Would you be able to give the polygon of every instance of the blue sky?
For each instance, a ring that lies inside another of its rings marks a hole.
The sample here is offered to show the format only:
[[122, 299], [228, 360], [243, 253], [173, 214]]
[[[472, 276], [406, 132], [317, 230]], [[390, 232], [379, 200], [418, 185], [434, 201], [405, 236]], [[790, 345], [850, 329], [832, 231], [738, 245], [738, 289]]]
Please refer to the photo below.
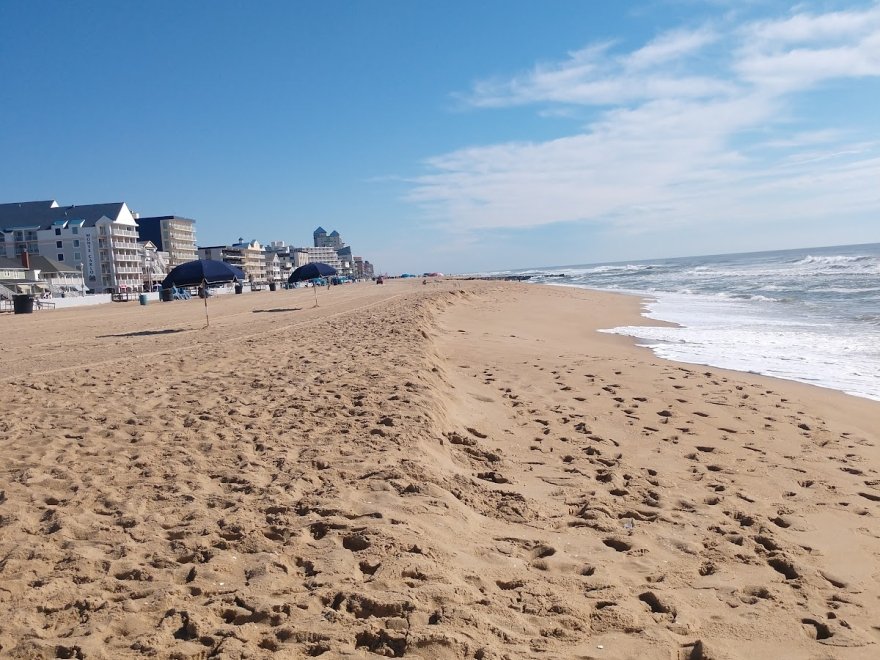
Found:
[[384, 271], [472, 271], [880, 241], [880, 2], [775, 2], [670, 0], [618, 3], [555, 0], [258, 2], [9, 1], [0, 2], [0, 202], [56, 198], [61, 204], [123, 201], [143, 215], [175, 214], [196, 218], [199, 243], [216, 244], [243, 238], [309, 244], [314, 226], [337, 229], [354, 249]]

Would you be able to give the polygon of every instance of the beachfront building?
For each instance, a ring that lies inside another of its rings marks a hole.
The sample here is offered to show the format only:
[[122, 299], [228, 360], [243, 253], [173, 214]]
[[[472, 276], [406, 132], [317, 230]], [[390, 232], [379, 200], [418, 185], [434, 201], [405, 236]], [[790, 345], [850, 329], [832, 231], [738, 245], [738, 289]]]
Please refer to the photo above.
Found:
[[169, 253], [159, 250], [155, 244], [150, 241], [143, 241], [138, 243], [139, 254], [145, 289], [152, 290], [163, 281], [170, 270], [171, 270]]
[[295, 248], [296, 262], [296, 267], [310, 263], [318, 262], [325, 263], [333, 267], [338, 271], [341, 271], [342, 265], [338, 257], [336, 249], [332, 247], [305, 247], [305, 248]]
[[142, 289], [142, 274], [138, 256], [136, 215], [132, 213], [125, 203], [119, 203], [60, 206], [53, 200], [47, 201], [0, 204], [0, 255], [18, 260], [25, 251], [31, 256], [40, 255], [82, 271], [81, 281], [88, 288], [97, 292]]
[[294, 254], [295, 248], [289, 246], [283, 241], [272, 241], [264, 246], [267, 262], [267, 278], [270, 274], [269, 261], [271, 259], [270, 254], [275, 256], [278, 261], [278, 272], [276, 281], [286, 281], [293, 269], [295, 260]]
[[227, 246], [198, 246], [197, 251], [198, 259], [211, 259], [223, 261], [242, 270], [247, 281], [256, 284], [263, 284], [267, 282], [266, 263], [264, 258], [262, 245], [256, 240], [246, 242], [240, 237], [238, 242]]
[[351, 248], [350, 246], [343, 246], [343, 247], [336, 249], [337, 260], [339, 261], [338, 274], [343, 276], [352, 277], [354, 276], [354, 259]]
[[244, 256], [241, 250], [230, 246], [222, 245], [215, 246], [199, 246], [197, 249], [197, 259], [208, 259], [225, 262], [239, 269], [243, 269], [244, 263]]
[[359, 256], [355, 256], [353, 264], [354, 268], [354, 277], [358, 279], [370, 279], [374, 277], [374, 271], [373, 266], [370, 262]]
[[23, 293], [38, 295], [48, 294], [53, 296], [82, 295], [82, 283], [81, 274], [78, 268], [74, 268], [40, 255], [31, 255], [24, 251], [19, 259], [0, 257], [0, 296], [10, 300], [12, 295]]
[[263, 254], [265, 274], [266, 280], [269, 282], [279, 282], [282, 278], [281, 262], [277, 253], [269, 251], [264, 251]]
[[157, 250], [168, 254], [168, 265], [172, 268], [183, 263], [197, 259], [197, 252], [195, 232], [195, 220], [172, 215], [143, 217], [137, 219], [139, 236], [141, 241], [151, 241]]
[[31, 268], [28, 253], [24, 252], [20, 260], [7, 257], [0, 257], [0, 300], [11, 300], [14, 295], [22, 294], [41, 295], [48, 290], [48, 286], [39, 280], [39, 271]]
[[311, 262], [311, 258], [307, 248], [292, 248], [291, 255], [294, 269]]
[[241, 250], [243, 261], [243, 270], [248, 281], [255, 283], [262, 284], [267, 282], [266, 263], [263, 254], [263, 247], [258, 241], [254, 240], [245, 243], [240, 237], [239, 242], [230, 247]]

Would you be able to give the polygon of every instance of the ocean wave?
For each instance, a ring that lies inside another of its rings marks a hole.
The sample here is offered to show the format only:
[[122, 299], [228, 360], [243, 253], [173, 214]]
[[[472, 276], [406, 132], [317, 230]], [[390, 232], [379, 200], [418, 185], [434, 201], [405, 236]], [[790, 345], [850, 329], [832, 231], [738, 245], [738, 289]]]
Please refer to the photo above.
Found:
[[862, 262], [875, 260], [873, 256], [867, 255], [834, 255], [822, 256], [807, 255], [807, 256], [794, 262], [794, 265], [812, 265], [816, 264], [821, 265], [845, 265], [845, 264]]
[[877, 348], [877, 333], [841, 334], [833, 327], [815, 327], [783, 323], [774, 327], [751, 325], [746, 318], [737, 323], [724, 323], [717, 317], [702, 318], [691, 316], [689, 320], [665, 317], [677, 326], [632, 326], [609, 329], [602, 332], [632, 336], [640, 345], [650, 348], [661, 358], [761, 374], [813, 384], [880, 401], [880, 379], [876, 368], [880, 357]]
[[624, 264], [622, 265], [605, 265], [583, 270], [580, 274], [585, 275], [595, 274], [630, 273], [637, 273], [654, 270], [660, 266], [649, 264]]
[[865, 287], [863, 286], [830, 286], [828, 287], [816, 287], [809, 289], [814, 293], [835, 293], [842, 294], [865, 293], [880, 292], [880, 287], [874, 286]]

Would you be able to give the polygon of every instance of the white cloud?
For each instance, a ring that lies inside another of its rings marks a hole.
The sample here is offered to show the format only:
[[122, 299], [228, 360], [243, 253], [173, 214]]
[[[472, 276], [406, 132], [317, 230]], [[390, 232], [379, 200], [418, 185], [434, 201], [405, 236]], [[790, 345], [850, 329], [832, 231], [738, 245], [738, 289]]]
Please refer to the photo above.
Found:
[[781, 93], [805, 89], [827, 80], [842, 78], [855, 78], [880, 75], [880, 4], [867, 9], [819, 14], [797, 14], [785, 19], [761, 21], [743, 26], [738, 32], [739, 40], [734, 67], [735, 71], [743, 80]]
[[661, 35], [645, 46], [622, 59], [626, 67], [633, 70], [649, 68], [660, 64], [664, 64], [694, 53], [715, 42], [719, 37], [718, 33], [706, 27], [695, 30], [674, 30]]
[[718, 38], [715, 33], [705, 28], [692, 31], [678, 30], [664, 34], [638, 50], [618, 57], [609, 53], [614, 44], [610, 42], [595, 44], [569, 54], [567, 60], [554, 64], [539, 64], [532, 71], [507, 81], [492, 80], [477, 83], [466, 100], [474, 106], [489, 108], [546, 102], [588, 105], [612, 105], [649, 99], [690, 97], [699, 98], [732, 92], [732, 88], [727, 82], [696, 74], [674, 75], [670, 72], [672, 63], [714, 42]]
[[814, 14], [802, 13], [783, 19], [759, 21], [745, 26], [744, 35], [752, 45], [762, 44], [766, 47], [783, 47], [820, 41], [842, 42], [857, 39], [880, 28], [880, 7], [876, 6], [866, 9]]
[[[423, 206], [434, 220], [459, 228], [533, 227], [567, 221], [610, 223], [627, 231], [651, 231], [661, 226], [691, 226], [709, 222], [732, 223], [743, 217], [773, 218], [816, 217], [846, 208], [880, 210], [878, 146], [851, 133], [845, 122], [807, 128], [795, 119], [809, 111], [798, 106], [803, 94], [823, 82], [880, 77], [880, 4], [864, 10], [820, 14], [796, 13], [778, 20], [670, 31], [631, 51], [619, 53], [611, 41], [589, 45], [557, 63], [544, 64], [511, 79], [476, 83], [466, 100], [478, 109], [534, 105], [543, 116], [565, 116], [567, 107], [600, 107], [599, 117], [574, 135], [541, 142], [512, 142], [466, 148], [427, 159], [428, 173], [416, 179], [409, 199]], [[843, 190], [849, 197], [834, 205]]]

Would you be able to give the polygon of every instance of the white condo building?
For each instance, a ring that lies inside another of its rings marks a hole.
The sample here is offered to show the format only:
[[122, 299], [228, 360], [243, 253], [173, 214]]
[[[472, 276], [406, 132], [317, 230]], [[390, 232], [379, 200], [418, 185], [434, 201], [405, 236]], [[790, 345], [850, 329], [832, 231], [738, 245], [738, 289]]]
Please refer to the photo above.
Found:
[[0, 256], [19, 258], [23, 252], [43, 256], [80, 269], [86, 287], [100, 293], [122, 289], [142, 290], [144, 282], [143, 266], [139, 247], [136, 217], [124, 203], [96, 204], [77, 206], [59, 206], [55, 200], [6, 204], [0, 204]]

